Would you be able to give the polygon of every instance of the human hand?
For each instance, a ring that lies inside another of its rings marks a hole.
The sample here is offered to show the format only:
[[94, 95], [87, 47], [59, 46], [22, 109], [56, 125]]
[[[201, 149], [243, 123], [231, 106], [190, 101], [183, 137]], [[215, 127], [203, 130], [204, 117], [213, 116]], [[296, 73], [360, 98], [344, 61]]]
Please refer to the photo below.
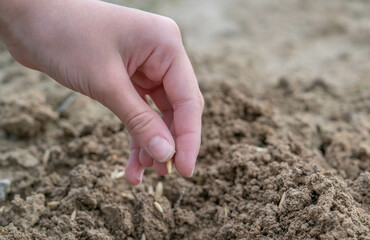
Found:
[[[5, 6], [0, 12], [0, 34], [13, 57], [22, 64], [30, 68], [44, 72], [63, 85], [97, 100], [117, 115], [127, 128], [131, 136], [131, 151], [126, 171], [126, 178], [133, 185], [141, 182], [144, 169], [153, 166], [157, 173], [162, 175], [167, 174], [165, 162], [174, 155], [174, 163], [178, 172], [185, 177], [191, 176], [200, 147], [201, 119], [204, 103], [190, 62], [183, 47], [180, 31], [175, 23], [168, 18], [133, 9], [94, 0], [74, 0], [52, 1], [44, 0], [14, 1], [0, 0], [0, 4]], [[151, 97], [161, 112], [161, 117], [145, 102], [146, 94]]]

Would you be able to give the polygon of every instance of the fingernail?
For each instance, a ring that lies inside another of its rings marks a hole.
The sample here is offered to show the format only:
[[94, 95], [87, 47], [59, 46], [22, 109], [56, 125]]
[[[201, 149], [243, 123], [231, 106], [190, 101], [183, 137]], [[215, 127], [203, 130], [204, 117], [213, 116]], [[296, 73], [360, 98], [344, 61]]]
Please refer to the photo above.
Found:
[[143, 180], [144, 170], [146, 169], [142, 169], [140, 174], [139, 181], [140, 179], [140, 184], [141, 184]]
[[150, 142], [147, 148], [151, 155], [156, 161], [161, 162], [166, 162], [167, 160], [168, 159], [172, 157], [174, 153], [172, 146], [169, 144], [167, 140], [161, 137], [157, 136], [150, 141]]

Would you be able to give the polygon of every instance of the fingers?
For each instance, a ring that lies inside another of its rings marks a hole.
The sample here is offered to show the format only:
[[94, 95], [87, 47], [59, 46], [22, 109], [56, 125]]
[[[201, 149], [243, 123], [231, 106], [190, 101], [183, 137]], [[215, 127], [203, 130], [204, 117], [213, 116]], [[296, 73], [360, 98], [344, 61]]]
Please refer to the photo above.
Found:
[[143, 149], [141, 147], [139, 155], [139, 159], [140, 163], [143, 167], [148, 168], [153, 166], [153, 160], [151, 156]]
[[171, 104], [168, 99], [167, 95], [163, 87], [159, 87], [161, 88], [158, 88], [150, 94], [150, 96], [162, 114], [162, 118], [165, 123], [173, 136], [174, 136], [173, 121], [173, 109]]
[[[165, 175], [168, 173], [167, 168], [165, 163], [161, 163], [157, 161], [153, 161], [153, 159], [147, 154], [145, 150], [141, 149], [140, 150], [140, 154], [139, 159], [142, 166], [147, 167], [152, 167], [153, 165], [153, 169], [160, 175]], [[167, 111], [162, 117], [169, 128], [172, 124], [173, 121], [172, 120], [173, 118], [172, 111]]]
[[[168, 100], [165, 92], [162, 86], [153, 85], [153, 82], [148, 79], [145, 75], [137, 71], [131, 78], [137, 91], [138, 91], [141, 97], [145, 100], [145, 92], [141, 89], [150, 88], [154, 88], [154, 91], [151, 91], [149, 94], [162, 114], [162, 118], [165, 123], [170, 130], [173, 125], [173, 112], [172, 107]], [[164, 175], [168, 174], [166, 165], [157, 161], [153, 161], [152, 157], [143, 149], [140, 149], [139, 158], [140, 164], [144, 167], [148, 168], [153, 166], [153, 169], [160, 175]]]
[[182, 175], [187, 177], [192, 176], [197, 156], [199, 152], [201, 137], [201, 118], [204, 106], [204, 101], [199, 89], [196, 78], [189, 60], [184, 49], [177, 56], [164, 78], [163, 84], [169, 100], [171, 103], [174, 111], [173, 115], [175, 139], [176, 143], [176, 148], [175, 165], [178, 172]]
[[175, 151], [175, 146], [173, 138], [168, 128], [159, 115], [142, 99], [129, 79], [122, 65], [119, 75], [115, 77], [122, 80], [114, 84], [113, 83], [112, 92], [107, 91], [104, 96], [105, 100], [105, 105], [117, 115], [125, 125], [132, 137], [135, 139], [139, 146], [147, 151], [154, 160], [161, 162], [165, 162], [172, 157]]
[[131, 138], [131, 149], [129, 158], [128, 163], [126, 167], [125, 174], [127, 180], [130, 184], [135, 185], [140, 184], [142, 181], [144, 172], [144, 168], [139, 161], [139, 150], [140, 148], [138, 144]]
[[[173, 127], [173, 111], [171, 106], [162, 87], [160, 87], [150, 94], [151, 97], [161, 112], [163, 113], [162, 118], [166, 125], [170, 130], [171, 134], [172, 133]], [[153, 166], [154, 170], [160, 175], [164, 175], [167, 174], [167, 169], [165, 164], [163, 163], [160, 164], [159, 162], [155, 161], [151, 158], [149, 154], [147, 154], [145, 150], [141, 149], [140, 148], [140, 152], [139, 159], [141, 164], [145, 167], [149, 167]]]
[[158, 174], [162, 176], [166, 175], [168, 173], [167, 171], [166, 164], [164, 163], [162, 163], [155, 161], [153, 163], [153, 168], [157, 173]]

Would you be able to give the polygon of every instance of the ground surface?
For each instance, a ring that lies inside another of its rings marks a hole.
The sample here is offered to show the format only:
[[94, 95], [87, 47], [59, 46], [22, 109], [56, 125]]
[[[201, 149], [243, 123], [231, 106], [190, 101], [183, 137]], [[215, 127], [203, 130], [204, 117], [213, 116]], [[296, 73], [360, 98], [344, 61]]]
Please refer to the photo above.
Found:
[[[71, 105], [60, 115], [55, 110], [72, 93], [41, 74], [23, 68], [14, 62], [4, 48], [0, 48], [0, 179], [9, 179], [12, 183], [6, 194], [7, 201], [0, 202], [0, 239], [142, 239], [143, 235], [148, 239], [370, 239], [370, 4], [364, 1], [270, 1], [198, 1], [142, 2], [140, 8], [168, 15], [176, 19], [183, 30], [185, 43], [193, 62], [206, 102], [203, 123], [202, 145], [194, 177], [185, 179], [175, 174], [163, 177], [147, 169], [143, 184], [136, 187], [129, 186], [121, 175], [128, 156], [128, 136], [122, 124], [108, 111], [89, 99], [78, 95]], [[154, 206], [154, 202], [160, 203], [163, 214]]]

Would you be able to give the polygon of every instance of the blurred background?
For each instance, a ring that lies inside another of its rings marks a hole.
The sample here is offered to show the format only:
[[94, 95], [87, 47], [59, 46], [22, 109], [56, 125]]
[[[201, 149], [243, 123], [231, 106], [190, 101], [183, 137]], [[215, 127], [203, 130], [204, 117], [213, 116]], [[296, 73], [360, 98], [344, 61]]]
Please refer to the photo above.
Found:
[[[269, 0], [257, 1], [234, 0], [230, 1], [214, 0], [197, 1], [193, 0], [167, 0], [163, 1], [153, 0], [115, 0], [110, 2], [167, 16], [174, 19], [178, 24], [182, 31], [184, 42], [197, 74], [199, 81], [232, 80], [243, 81], [257, 89], [264, 88], [268, 85], [274, 83], [283, 77], [288, 77], [293, 81], [307, 81], [319, 78], [333, 85], [358, 88], [368, 88], [370, 84], [370, 2], [365, 0], [356, 0], [352, 1], [340, 0], [313, 1], [309, 0], [283, 0], [279, 1]], [[14, 62], [2, 45], [0, 56], [0, 94], [4, 95], [7, 90], [13, 91], [14, 86], [6, 85], [9, 73], [18, 72], [17, 75], [24, 73], [37, 82], [40, 80], [37, 73], [22, 68]], [[21, 84], [32, 85], [32, 80]]]
[[272, 0], [254, 1], [237, 0], [227, 1], [218, 0], [190, 1], [179, 0], [171, 1], [135, 1], [114, 1], [117, 3], [170, 17], [176, 21], [182, 30], [185, 44], [192, 58], [200, 80], [237, 79], [259, 85], [263, 82], [273, 82], [283, 76], [293, 78], [310, 79], [320, 77], [333, 84], [348, 85], [357, 85], [361, 87], [365, 84], [370, 84], [370, 2], [365, 0], [357, 0], [353, 1], [339, 0], [314, 1], [308, 0], [288, 0], [276, 1]]

